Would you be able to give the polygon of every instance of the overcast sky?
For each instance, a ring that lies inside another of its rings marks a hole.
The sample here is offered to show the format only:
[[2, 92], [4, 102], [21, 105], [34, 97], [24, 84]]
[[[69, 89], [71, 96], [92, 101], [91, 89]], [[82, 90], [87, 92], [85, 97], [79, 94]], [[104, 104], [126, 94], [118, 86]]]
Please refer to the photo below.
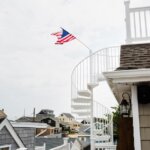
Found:
[[[63, 112], [71, 112], [71, 73], [75, 65], [85, 57], [88, 55], [88, 50], [76, 40], [70, 42], [63, 45], [55, 45], [56, 37], [49, 35], [54, 32], [60, 31], [60, 27], [63, 27], [78, 38], [94, 51], [107, 47], [124, 44], [125, 39], [124, 4], [124, 0], [0, 0], [0, 109], [4, 108], [9, 118], [14, 119], [23, 115], [25, 110], [25, 115], [32, 115], [33, 109], [35, 106], [37, 114], [42, 109], [52, 109], [56, 115], [58, 115]], [[112, 98], [107, 96], [105, 100], [101, 101], [108, 107], [116, 105], [116, 101]], [[145, 4], [146, 0], [133, 0], [137, 5], [141, 5]], [[105, 91], [107, 88], [103, 88]]]

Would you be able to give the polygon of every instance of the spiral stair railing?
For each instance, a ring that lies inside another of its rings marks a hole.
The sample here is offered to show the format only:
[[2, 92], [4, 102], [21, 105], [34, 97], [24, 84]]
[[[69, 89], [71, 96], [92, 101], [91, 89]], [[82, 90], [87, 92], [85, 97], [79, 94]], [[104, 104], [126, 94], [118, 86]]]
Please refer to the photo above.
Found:
[[112, 113], [108, 108], [96, 101], [94, 101], [93, 105], [94, 109], [93, 114], [93, 133], [96, 143], [111, 143], [113, 137], [111, 136], [113, 135], [112, 132], [113, 132], [112, 125], [112, 121], [113, 117]]
[[[77, 119], [84, 120], [90, 120], [91, 115], [91, 111], [92, 89], [99, 85], [99, 81], [104, 81], [105, 79], [102, 73], [104, 72], [111, 71], [115, 70], [119, 66], [120, 62], [120, 47], [109, 47], [111, 48], [107, 48], [99, 50], [93, 53], [87, 57], [85, 58], [76, 65], [72, 72], [71, 79], [71, 100], [71, 105], [72, 113], [75, 114]], [[108, 141], [110, 141], [112, 129], [112, 114], [109, 110], [109, 109], [105, 107], [98, 102], [93, 102], [93, 133], [95, 138], [98, 143], [98, 141], [103, 142], [100, 140], [104, 139], [108, 139]]]

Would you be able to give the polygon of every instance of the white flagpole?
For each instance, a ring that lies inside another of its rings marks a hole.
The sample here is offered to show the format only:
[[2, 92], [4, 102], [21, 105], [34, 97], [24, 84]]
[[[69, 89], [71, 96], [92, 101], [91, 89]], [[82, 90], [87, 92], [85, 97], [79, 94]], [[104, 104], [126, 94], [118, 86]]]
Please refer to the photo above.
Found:
[[79, 42], [89, 50], [89, 55], [93, 54], [92, 53], [92, 50], [85, 44], [80, 40], [77, 38], [75, 39]]

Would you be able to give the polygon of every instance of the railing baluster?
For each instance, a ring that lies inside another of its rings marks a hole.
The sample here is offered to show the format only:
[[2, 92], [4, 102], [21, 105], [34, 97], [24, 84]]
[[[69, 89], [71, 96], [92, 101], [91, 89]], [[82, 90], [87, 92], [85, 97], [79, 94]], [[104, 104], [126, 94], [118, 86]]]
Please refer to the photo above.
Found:
[[148, 36], [147, 27], [147, 20], [146, 15], [146, 11], [144, 11], [144, 18], [145, 30], [145, 36], [147, 37]]
[[135, 11], [133, 14], [133, 18], [134, 22], [133, 20], [134, 26], [134, 38], [138, 37], [137, 36], [136, 31], [137, 33], [136, 26], [136, 20]]
[[139, 20], [139, 25], [140, 35], [140, 39], [142, 36], [142, 32], [141, 19], [141, 14], [139, 10], [138, 14]]

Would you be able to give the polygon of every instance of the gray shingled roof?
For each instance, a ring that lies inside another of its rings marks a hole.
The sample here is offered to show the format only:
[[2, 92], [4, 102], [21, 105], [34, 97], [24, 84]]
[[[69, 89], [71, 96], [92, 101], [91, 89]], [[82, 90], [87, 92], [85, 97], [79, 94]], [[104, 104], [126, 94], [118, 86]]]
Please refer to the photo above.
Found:
[[20, 122], [33, 122], [34, 118], [32, 117], [23, 116], [19, 118], [15, 121]]
[[46, 146], [46, 150], [48, 150], [55, 147], [62, 145], [64, 143], [63, 138], [47, 138], [37, 137], [39, 138], [35, 138], [36, 142], [36, 146], [42, 146], [45, 142]]
[[[46, 150], [49, 150], [50, 149], [64, 144], [64, 142], [63, 138], [51, 138], [37, 137], [39, 138], [35, 138], [36, 144], [36, 146], [42, 146], [45, 142], [46, 146]], [[71, 141], [72, 143], [76, 140], [74, 138], [69, 138], [68, 142], [70, 143]]]
[[64, 115], [68, 117], [69, 118], [75, 118], [69, 113], [61, 113]]

